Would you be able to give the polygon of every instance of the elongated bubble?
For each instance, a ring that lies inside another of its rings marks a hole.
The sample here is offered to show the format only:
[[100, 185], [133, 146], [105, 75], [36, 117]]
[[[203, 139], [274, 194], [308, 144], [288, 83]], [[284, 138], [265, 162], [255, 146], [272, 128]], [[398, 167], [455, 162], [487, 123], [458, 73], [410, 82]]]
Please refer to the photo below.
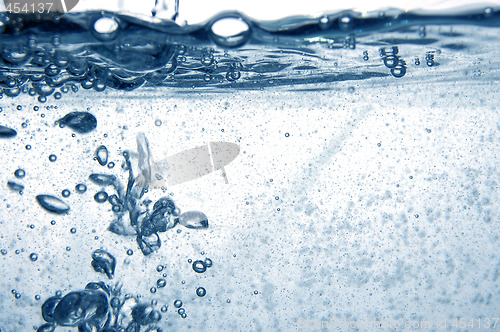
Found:
[[86, 112], [71, 112], [56, 122], [62, 127], [66, 126], [79, 133], [88, 133], [96, 129], [97, 125], [97, 120], [95, 116], [90, 113]]
[[58, 198], [51, 195], [37, 195], [36, 198], [39, 204], [46, 210], [53, 213], [59, 214], [63, 214], [67, 213], [70, 209], [70, 207], [64, 202]]
[[187, 211], [189, 212], [182, 213], [179, 218], [179, 224], [180, 224], [188, 228], [195, 229], [201, 229], [208, 228], [209, 226], [208, 219], [206, 215], [202, 212], [196, 211]]

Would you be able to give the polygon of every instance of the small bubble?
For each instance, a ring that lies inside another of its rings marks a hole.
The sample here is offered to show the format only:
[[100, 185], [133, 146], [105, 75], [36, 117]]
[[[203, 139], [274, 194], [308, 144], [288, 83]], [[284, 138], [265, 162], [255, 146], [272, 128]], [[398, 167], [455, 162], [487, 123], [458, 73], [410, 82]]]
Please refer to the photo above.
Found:
[[22, 128], [27, 128], [28, 124], [25, 122], [24, 122], [20, 125], [22, 125]]
[[415, 214], [415, 216], [414, 214], [415, 218], [419, 218], [419, 214]]
[[41, 298], [41, 296], [39, 295], [35, 295], [34, 299], [35, 297], [35, 300], [39, 301]]
[[50, 223], [52, 224], [50, 225], [55, 225], [56, 223], [55, 219], [54, 221], [53, 219]]
[[16, 293], [15, 296], [16, 299], [18, 299], [22, 296], [21, 295], [20, 293]]
[[226, 302], [229, 303], [232, 301], [229, 299], [227, 299]]
[[160, 272], [164, 269], [164, 266], [162, 265], [158, 265], [156, 269], [159, 273]]
[[205, 261], [204, 262], [206, 267], [208, 268], [212, 267], [213, 263], [211, 259], [209, 258], [205, 258]]
[[413, 179], [413, 176], [409, 176], [409, 179]]
[[289, 137], [291, 135], [289, 133], [285, 133], [285, 137]]
[[164, 313], [167, 312], [168, 309], [166, 305], [162, 306], [160, 310], [162, 310], [160, 311]]
[[58, 297], [61, 297], [62, 295], [62, 291], [58, 290], [60, 291], [56, 291], [55, 295]]
[[37, 261], [38, 257], [39, 256], [35, 253], [31, 253], [29, 257], [30, 257], [30, 260], [34, 262], [35, 261]]
[[378, 145], [376, 146], [381, 147], [381, 143], [380, 142], [376, 144]]
[[70, 231], [73, 235], [74, 234], [77, 232], [77, 229], [75, 228], [71, 228]]
[[14, 173], [15, 177], [20, 179], [25, 177], [26, 174], [24, 170], [22, 169], [17, 169]]
[[36, 228], [35, 227], [34, 223], [33, 225], [32, 223], [29, 227], [32, 229]]
[[132, 249], [128, 249], [127, 251], [127, 255], [130, 256], [134, 255], [133, 254], [133, 250]]
[[110, 169], [114, 168], [115, 164], [114, 162], [109, 162], [107, 166], [109, 169]]
[[174, 303], [174, 307], [177, 308], [181, 308], [183, 304], [183, 302], [182, 301], [178, 299], [179, 300], [175, 300]]
[[259, 294], [258, 293], [257, 289], [256, 291], [255, 289], [253, 293], [255, 294], [253, 295], [255, 295]]
[[110, 302], [111, 307], [114, 308], [118, 308], [120, 305], [120, 299], [116, 297], [113, 297]]
[[279, 200], [279, 196], [275, 196], [275, 200]]
[[34, 111], [38, 111], [39, 110], [39, 106], [34, 106], [33, 109]]
[[181, 314], [185, 314], [185, 309], [183, 308], [179, 308], [178, 310], [178, 314], [183, 315]]
[[202, 297], [204, 297], [206, 295], [206, 291], [205, 288], [201, 287], [197, 288], [196, 292], [197, 296]]
[[75, 188], [75, 190], [79, 193], [85, 193], [87, 189], [86, 185], [84, 184], [77, 184]]
[[156, 120], [155, 121], [155, 125], [159, 127], [160, 126], [162, 125], [162, 121], [158, 119]]
[[188, 263], [192, 263], [192, 259], [188, 259]]
[[55, 92], [54, 95], [54, 97], [56, 100], [61, 99], [62, 95], [61, 92]]
[[70, 194], [70, 190], [66, 189], [65, 188], [62, 192], [62, 196], [65, 197], [69, 197], [71, 193]]
[[31, 150], [31, 145], [27, 145], [25, 146], [26, 150]]
[[21, 105], [17, 105], [16, 109], [17, 107], [17, 110], [21, 111], [19, 110], [22, 110], [22, 106]]
[[351, 86], [351, 87], [348, 88], [348, 92], [350, 93], [354, 93], [355, 92], [355, 88]]
[[7, 253], [8, 253], [6, 249], [1, 249], [0, 252], [2, 255], [7, 255]]
[[198, 261], [193, 262], [192, 267], [194, 271], [198, 273], [202, 273], [206, 271], [206, 266], [204, 262], [200, 260], [196, 260]]
[[161, 278], [157, 280], [157, 286], [158, 288], [162, 288], [166, 286], [166, 280], [162, 278]]
[[156, 293], [157, 289], [155, 287], [151, 287], [150, 290], [151, 293]]
[[186, 313], [182, 313], [181, 316], [184, 320], [187, 316], [187, 314]]
[[425, 129], [427, 133], [431, 133], [431, 129]]
[[65, 249], [67, 250], [65, 251], [69, 251], [67, 252], [71, 251], [71, 247], [67, 246]]
[[98, 192], [94, 195], [94, 200], [99, 203], [103, 203], [107, 201], [108, 197], [108, 194], [106, 192], [102, 191]]
[[37, 98], [39, 102], [43, 103], [47, 101], [47, 100], [46, 96], [40, 96]]
[[185, 284], [186, 282], [187, 281], [183, 280], [182, 279], [181, 284]]
[[49, 154], [49, 161], [54, 162], [57, 160], [57, 156], [55, 154], [51, 154], [50, 156]]

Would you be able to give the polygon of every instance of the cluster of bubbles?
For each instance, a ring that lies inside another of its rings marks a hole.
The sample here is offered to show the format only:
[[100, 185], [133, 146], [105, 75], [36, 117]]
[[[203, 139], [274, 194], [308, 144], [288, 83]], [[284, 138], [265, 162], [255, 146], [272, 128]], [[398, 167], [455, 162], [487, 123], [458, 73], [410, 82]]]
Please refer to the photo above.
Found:
[[78, 331], [87, 332], [93, 331], [102, 332], [141, 331], [142, 327], [149, 331], [163, 331], [156, 325], [162, 318], [162, 314], [151, 305], [140, 302], [129, 294], [122, 294], [120, 283], [113, 288], [103, 282], [91, 282], [82, 290], [70, 292], [64, 296], [59, 292], [45, 301], [41, 308], [42, 317], [46, 323], [38, 327], [37, 332], [53, 332], [57, 326], [72, 327], [78, 327]]

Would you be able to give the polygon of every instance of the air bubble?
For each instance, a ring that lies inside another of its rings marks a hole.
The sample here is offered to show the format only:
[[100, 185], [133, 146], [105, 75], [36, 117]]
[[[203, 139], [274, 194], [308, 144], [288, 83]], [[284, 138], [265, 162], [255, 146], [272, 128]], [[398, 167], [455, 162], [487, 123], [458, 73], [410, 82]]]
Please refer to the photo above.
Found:
[[215, 18], [210, 25], [209, 36], [213, 41], [213, 42], [222, 47], [229, 48], [234, 48], [242, 46], [250, 39], [252, 32], [249, 24], [238, 14], [234, 13], [234, 14], [227, 15]]
[[162, 125], [162, 121], [158, 119], [156, 120], [155, 121], [155, 125], [159, 127], [160, 126]]
[[200, 260], [196, 260], [198, 261], [193, 262], [192, 267], [195, 272], [199, 273], [203, 273], [205, 272], [207, 267], [206, 266], [204, 262]]
[[35, 262], [36, 260], [37, 262], [38, 257], [39, 256], [35, 253], [31, 253], [29, 257], [31, 261]]
[[166, 280], [163, 278], [161, 278], [157, 280], [157, 286], [158, 288], [162, 288], [166, 286]]
[[197, 296], [202, 297], [204, 297], [206, 295], [206, 291], [205, 288], [201, 287], [197, 288], [196, 292]]
[[57, 156], [53, 154], [52, 154], [50, 155], [49, 156], [49, 161], [54, 162], [57, 160]]
[[103, 203], [107, 201], [108, 198], [108, 194], [102, 190], [94, 195], [94, 200], [99, 203]]
[[79, 193], [85, 193], [87, 189], [87, 186], [84, 184], [77, 184], [75, 188], [75, 190]]
[[119, 24], [117, 20], [113, 17], [100, 17], [94, 22], [92, 31], [95, 37], [99, 39], [108, 41], [114, 39], [117, 35], [119, 31]]
[[183, 304], [184, 303], [180, 300], [175, 300], [174, 303], [174, 307], [177, 308], [181, 308]]
[[17, 169], [14, 173], [15, 177], [20, 179], [24, 178], [26, 174], [24, 170], [22, 169]]

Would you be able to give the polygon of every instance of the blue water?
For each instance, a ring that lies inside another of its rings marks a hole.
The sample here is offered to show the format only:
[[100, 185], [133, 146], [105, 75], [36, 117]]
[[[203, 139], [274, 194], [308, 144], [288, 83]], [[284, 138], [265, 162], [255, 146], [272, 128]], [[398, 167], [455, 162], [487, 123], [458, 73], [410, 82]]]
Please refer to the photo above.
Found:
[[[500, 12], [492, 7], [454, 14], [419, 15], [395, 10], [366, 14], [345, 11], [317, 18], [295, 17], [269, 22], [255, 21], [239, 13], [223, 13], [202, 24], [182, 27], [169, 20], [156, 20], [109, 12], [68, 13], [60, 17], [1, 14], [0, 153], [3, 162], [0, 174], [0, 243], [3, 277], [0, 285], [0, 331], [241, 331], [459, 329], [466, 322], [466, 330], [500, 329], [499, 186], [500, 120], [498, 110], [500, 67]], [[247, 29], [231, 37], [218, 36], [211, 27], [224, 18], [238, 19]]]

